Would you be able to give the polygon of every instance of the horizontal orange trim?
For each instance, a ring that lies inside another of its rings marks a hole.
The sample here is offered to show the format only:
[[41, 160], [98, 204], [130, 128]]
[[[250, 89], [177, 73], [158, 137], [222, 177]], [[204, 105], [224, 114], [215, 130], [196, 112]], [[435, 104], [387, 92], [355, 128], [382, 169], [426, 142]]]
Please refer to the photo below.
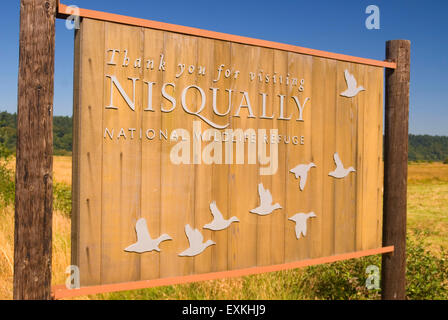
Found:
[[55, 299], [59, 299], [104, 293], [151, 288], [152, 287], [172, 285], [211, 280], [244, 276], [278, 271], [298, 268], [328, 263], [379, 254], [390, 253], [394, 251], [394, 246], [390, 246], [382, 248], [360, 251], [352, 253], [341, 254], [332, 256], [277, 265], [250, 268], [220, 272], [192, 275], [151, 280], [102, 285], [96, 286], [83, 287], [79, 289], [67, 289], [65, 285], [52, 286], [52, 294]]
[[[263, 40], [211, 31], [204, 30], [196, 28], [183, 26], [160, 22], [125, 16], [121, 15], [79, 8], [79, 16], [93, 19], [149, 28], [208, 38], [269, 48], [282, 50], [302, 54], [331, 59], [350, 62], [393, 69], [396, 69], [396, 63], [392, 62], [369, 59], [323, 51]], [[58, 2], [58, 13], [57, 18], [66, 19], [69, 15], [66, 10], [68, 6]]]

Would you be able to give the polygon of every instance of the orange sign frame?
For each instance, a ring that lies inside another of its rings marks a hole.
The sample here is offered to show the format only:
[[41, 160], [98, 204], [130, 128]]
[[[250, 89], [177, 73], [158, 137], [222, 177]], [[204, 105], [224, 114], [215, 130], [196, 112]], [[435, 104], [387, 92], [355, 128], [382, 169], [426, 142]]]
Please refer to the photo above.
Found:
[[[194, 282], [224, 278], [229, 278], [297, 268], [351, 259], [372, 255], [390, 253], [394, 252], [394, 247], [391, 246], [382, 248], [367, 250], [321, 258], [277, 265], [251, 268], [221, 272], [193, 275], [171, 278], [104, 285], [85, 287], [78, 289], [68, 289], [63, 285], [53, 286], [52, 290], [54, 299], [60, 299], [78, 296], [127, 290], [131, 290], [161, 286]], [[188, 35], [198, 36], [212, 39], [228, 41], [262, 47], [282, 50], [297, 53], [319, 57], [374, 66], [392, 69], [396, 68], [396, 62], [369, 59], [334, 53], [274, 42], [216, 32], [142, 19], [80, 8], [79, 11], [79, 16], [98, 20], [118, 23], [180, 33]], [[67, 12], [68, 6], [58, 2], [58, 18], [65, 19], [70, 15]]]

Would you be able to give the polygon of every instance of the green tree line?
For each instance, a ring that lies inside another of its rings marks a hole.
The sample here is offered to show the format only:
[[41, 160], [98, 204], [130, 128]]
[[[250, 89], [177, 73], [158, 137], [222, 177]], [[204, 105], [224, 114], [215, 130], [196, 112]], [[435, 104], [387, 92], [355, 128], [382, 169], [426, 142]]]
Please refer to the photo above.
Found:
[[448, 161], [448, 137], [446, 136], [415, 135], [409, 135], [409, 152], [408, 159], [411, 161]]
[[[72, 117], [64, 116], [55, 116], [53, 120], [53, 137], [54, 155], [71, 155], [72, 149]], [[14, 154], [16, 149], [17, 129], [17, 113], [12, 114], [4, 111], [5, 112], [0, 112], [0, 152]]]
[[[409, 135], [409, 161], [448, 161], [448, 136], [415, 135]], [[55, 116], [53, 123], [53, 134], [54, 151], [55, 155], [70, 155], [72, 151], [72, 117], [64, 116]], [[15, 153], [17, 133], [16, 135], [17, 121], [17, 115], [6, 112], [0, 112], [0, 148], [1, 152], [6, 152]]]

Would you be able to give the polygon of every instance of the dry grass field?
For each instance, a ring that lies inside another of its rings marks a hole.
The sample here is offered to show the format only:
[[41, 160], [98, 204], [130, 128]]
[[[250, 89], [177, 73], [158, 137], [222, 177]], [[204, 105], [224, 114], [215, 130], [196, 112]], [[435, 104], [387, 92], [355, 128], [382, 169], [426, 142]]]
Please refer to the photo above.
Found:
[[408, 201], [408, 226], [411, 233], [414, 229], [422, 231], [422, 236], [431, 243], [431, 249], [437, 252], [440, 246], [448, 248], [448, 165], [440, 163], [421, 163], [417, 164], [410, 164], [409, 168]]
[[[306, 292], [300, 292], [297, 288], [298, 279], [305, 274], [301, 269], [276, 273], [226, 280], [211, 281], [188, 285], [173, 286], [126, 293], [106, 294], [87, 297], [80, 297], [79, 299], [186, 299], [310, 299]], [[426, 164], [409, 164], [408, 212], [408, 231], [419, 240], [430, 243], [429, 250], [436, 252], [440, 252], [440, 246], [448, 248], [448, 166], [438, 163]], [[5, 207], [0, 205], [0, 299], [12, 299], [13, 259], [13, 221], [14, 211], [11, 206]], [[54, 215], [53, 228], [53, 284], [61, 284], [65, 283], [65, 269], [70, 263], [70, 219], [61, 212], [56, 211]], [[57, 183], [71, 184], [71, 157], [55, 157], [54, 166], [54, 178]]]
[[[53, 166], [54, 178], [55, 182], [62, 183], [69, 185], [71, 185], [72, 173], [72, 156], [54, 156]], [[13, 171], [15, 170], [15, 159], [11, 159], [6, 166]]]
[[[7, 299], [12, 299], [13, 282], [13, 263], [14, 219], [13, 221], [14, 211], [11, 207], [6, 208], [0, 208], [0, 283], [0, 300]], [[53, 274], [53, 283], [64, 283], [65, 279], [64, 270], [70, 263], [70, 221], [65, 216], [58, 212], [55, 212], [53, 222], [53, 258], [52, 262]]]
[[[12, 299], [13, 261], [14, 223], [14, 210], [12, 206], [5, 207], [0, 204], [0, 300], [5, 299]], [[52, 262], [53, 274], [53, 283], [64, 283], [66, 275], [64, 273], [67, 266], [70, 265], [70, 232], [71, 228], [70, 219], [65, 215], [55, 210], [53, 217], [53, 258]], [[54, 180], [59, 183], [71, 184], [71, 157], [54, 157]], [[14, 169], [16, 161], [12, 160], [8, 164], [9, 169]]]

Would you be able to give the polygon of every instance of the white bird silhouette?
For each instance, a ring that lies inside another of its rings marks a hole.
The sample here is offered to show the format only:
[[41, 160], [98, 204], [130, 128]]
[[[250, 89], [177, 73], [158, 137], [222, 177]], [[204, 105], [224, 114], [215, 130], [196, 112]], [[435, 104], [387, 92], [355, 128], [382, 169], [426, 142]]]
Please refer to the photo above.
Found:
[[208, 247], [217, 243], [211, 240], [207, 240], [204, 244], [203, 240], [203, 236], [197, 228], [193, 230], [189, 224], [188, 223], [185, 227], [185, 232], [187, 236], [190, 246], [190, 247], [178, 255], [181, 256], [188, 256], [190, 257], [195, 256], [201, 253]]
[[203, 228], [205, 229], [209, 229], [214, 231], [218, 231], [223, 230], [230, 226], [231, 223], [235, 222], [239, 222], [238, 218], [234, 216], [227, 220], [224, 219], [223, 216], [217, 206], [215, 201], [213, 201], [210, 205], [210, 210], [214, 218], [214, 220], [210, 223], [206, 224]]
[[340, 94], [342, 96], [350, 98], [355, 97], [359, 92], [364, 91], [365, 91], [365, 88], [361, 86], [357, 87], [357, 82], [354, 76], [347, 71], [349, 70], [345, 70], [345, 78], [347, 85], [348, 89]]
[[305, 187], [308, 173], [311, 168], [315, 167], [317, 166], [313, 163], [309, 163], [311, 164], [302, 164], [297, 166], [291, 170], [290, 171], [290, 172], [295, 174], [296, 179], [300, 178], [300, 190], [303, 191]]
[[154, 250], [160, 252], [159, 244], [163, 241], [172, 240], [170, 236], [166, 234], [162, 234], [158, 239], [152, 239], [150, 235], [147, 227], [147, 223], [145, 218], [140, 218], [136, 223], [137, 242], [131, 245], [124, 249], [125, 251], [129, 252], [133, 252], [140, 253], [149, 252]]
[[303, 213], [300, 213], [296, 214], [288, 219], [296, 223], [295, 230], [296, 235], [297, 239], [300, 239], [301, 235], [301, 234], [305, 237], [307, 233], [307, 221], [309, 218], [316, 217], [316, 214], [313, 212], [311, 212], [307, 214]]
[[250, 212], [255, 214], [262, 215], [266, 215], [270, 214], [275, 210], [283, 208], [277, 203], [273, 205], [273, 203], [272, 205], [273, 200], [272, 196], [269, 190], [265, 189], [262, 183], [261, 182], [258, 186], [258, 191], [260, 199], [260, 206], [254, 209], [250, 210]]
[[341, 160], [337, 152], [334, 155], [334, 161], [336, 165], [336, 169], [328, 174], [331, 176], [335, 178], [344, 178], [351, 172], [355, 172], [356, 170], [352, 167], [347, 168], [349, 169], [345, 169]]

